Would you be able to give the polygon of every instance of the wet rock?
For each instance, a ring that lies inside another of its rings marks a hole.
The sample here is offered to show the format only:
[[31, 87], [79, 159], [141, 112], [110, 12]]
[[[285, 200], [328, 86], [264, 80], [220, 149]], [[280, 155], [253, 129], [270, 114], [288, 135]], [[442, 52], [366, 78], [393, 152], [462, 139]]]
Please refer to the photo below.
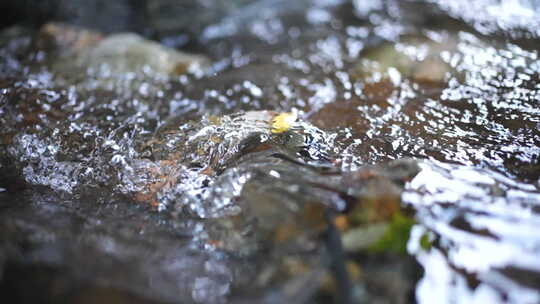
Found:
[[[250, 166], [251, 177], [236, 200], [240, 209], [238, 215], [214, 220], [214, 226], [209, 226], [208, 236], [212, 246], [245, 257], [256, 256], [264, 252], [271, 252], [270, 260], [282, 254], [302, 256], [301, 260], [290, 259], [282, 261], [287, 272], [271, 266], [263, 267], [258, 280], [272, 284], [282, 281], [290, 283], [301, 278], [308, 280], [304, 281], [305, 293], [310, 291], [312, 295], [323, 294], [330, 289], [333, 295], [343, 293], [343, 284], [352, 284], [353, 296], [355, 300], [366, 299], [365, 289], [377, 280], [359, 275], [358, 261], [347, 261], [337, 257], [335, 251], [340, 251], [333, 242], [328, 243], [328, 251], [322, 253], [324, 263], [344, 263], [348, 278], [334, 277], [334, 274], [318, 267], [309, 253], [320, 249], [320, 239], [328, 240], [335, 231], [331, 228], [333, 221], [333, 213], [350, 204], [358, 204], [362, 209], [377, 208], [385, 209], [385, 206], [362, 205], [362, 195], [356, 201], [346, 193], [360, 193], [360, 184], [354, 189], [341, 186], [351, 182], [350, 177], [344, 177], [339, 174], [327, 174], [314, 168], [304, 168], [283, 159], [273, 160], [259, 156], [252, 155], [249, 163], [241, 163], [240, 168]], [[367, 230], [387, 221], [382, 231], [375, 236], [369, 244], [352, 249], [347, 246], [347, 232], [355, 230], [358, 225], [354, 224], [352, 230], [346, 229], [343, 235], [343, 247], [356, 253], [372, 254], [383, 251], [391, 254], [398, 253], [390, 259], [395, 259], [403, 253], [403, 246], [407, 243], [410, 226], [405, 227], [401, 225], [403, 217], [399, 217], [399, 210], [394, 210], [390, 218], [374, 220], [364, 224], [363, 238]], [[391, 172], [400, 165], [388, 167], [372, 167], [368, 169], [375, 175], [385, 175], [397, 190], [403, 177], [411, 178], [419, 171], [410, 160], [405, 166], [412, 169], [406, 174], [396, 174], [395, 179]], [[407, 283], [405, 288], [401, 289], [407, 278], [395, 279], [397, 286], [388, 288], [393, 292], [410, 294], [414, 285]], [[294, 297], [303, 294], [291, 286]], [[373, 190], [364, 189], [363, 193], [368, 193]], [[382, 214], [392, 213], [387, 210]]]
[[[277, 132], [275, 128], [276, 120], [280, 114], [269, 111], [253, 111], [217, 117], [211, 116], [203, 118], [200, 122], [185, 123], [178, 126], [176, 122], [164, 126], [148, 144], [147, 149], [151, 151], [152, 158], [157, 161], [158, 166], [168, 164], [182, 168], [177, 179], [172, 184], [152, 190], [142, 183], [139, 187], [145, 195], [154, 195], [161, 196], [161, 202], [167, 205], [167, 201], [178, 202], [186, 206], [200, 206], [194, 210], [198, 215], [212, 214], [211, 210], [217, 211], [228, 206], [251, 177], [250, 167], [242, 168], [237, 166], [240, 162], [256, 162], [247, 156], [253, 154], [272, 159], [272, 154], [282, 155], [286, 158], [297, 159], [301, 163], [329, 163], [331, 159], [331, 148], [332, 137], [310, 124], [302, 121], [290, 121], [287, 126], [280, 125], [281, 129]], [[187, 184], [180, 181], [188, 177], [198, 182]], [[205, 208], [206, 202], [213, 202]]]
[[171, 76], [183, 74], [189, 70], [200, 68], [207, 62], [203, 56], [190, 55], [165, 47], [155, 42], [147, 40], [136, 34], [114, 34], [104, 37], [99, 33], [58, 24], [46, 24], [41, 30], [37, 45], [45, 49], [58, 51], [53, 56], [52, 70], [58, 73], [74, 73], [70, 70], [77, 68], [83, 68], [83, 72], [88, 69], [102, 72], [111, 78], [118, 75], [126, 75], [132, 73], [155, 73], [162, 76]]
[[115, 34], [104, 39], [94, 48], [82, 53], [75, 59], [78, 64], [92, 68], [96, 68], [100, 65], [107, 65], [112, 73], [126, 73], [142, 71], [146, 67], [159, 74], [172, 76], [182, 74], [189, 70], [202, 66], [206, 59], [200, 56], [190, 55], [186, 54], [166, 48], [154, 42], [148, 41], [137, 35], [133, 34]]
[[442, 83], [445, 79], [453, 70], [450, 65], [441, 58], [441, 52], [455, 49], [456, 42], [452, 40], [448, 40], [443, 44], [421, 37], [404, 37], [400, 43], [383, 43], [378, 46], [366, 49], [362, 53], [362, 58], [359, 64], [355, 68], [355, 72], [360, 77], [378, 81], [383, 78], [388, 78], [396, 87], [405, 78], [409, 78], [413, 80], [423, 82]]
[[373, 224], [369, 226], [361, 228], [352, 229], [346, 232], [343, 236], [343, 245], [346, 250], [352, 252], [356, 252], [367, 249], [371, 246], [379, 241], [388, 229], [389, 227], [388, 223], [381, 223]]
[[265, 248], [283, 247], [293, 251], [308, 251], [314, 248], [317, 239], [327, 226], [326, 212], [344, 205], [343, 199], [339, 197], [339, 189], [324, 189], [331, 186], [331, 180], [327, 185], [323, 184], [319, 186], [309, 183], [318, 178], [322, 184], [322, 178], [287, 161], [276, 159], [261, 158], [256, 165], [248, 165], [242, 166], [249, 176], [241, 191], [234, 200], [237, 210], [234, 217], [224, 219], [219, 221], [219, 226], [229, 227], [229, 229], [210, 230], [210, 236], [221, 241], [218, 247], [237, 253], [245, 255], [251, 255]]
[[[346, 221], [351, 226], [344, 229], [343, 241], [345, 249], [355, 251], [371, 248], [375, 250], [403, 253], [412, 221], [408, 216], [401, 215], [403, 211], [399, 204], [402, 190], [399, 173], [394, 176], [388, 168], [374, 167], [370, 168], [372, 175], [379, 175], [379, 180], [368, 182], [376, 185], [362, 185], [362, 181], [355, 181], [356, 186], [343, 186], [351, 183], [351, 177], [335, 173], [329, 174], [315, 168], [306, 168], [282, 159], [262, 158], [251, 158], [249, 163], [240, 164], [240, 168], [249, 169], [249, 180], [244, 183], [243, 188], [235, 200], [239, 211], [233, 218], [221, 220], [228, 229], [219, 229], [214, 239], [221, 239], [220, 248], [245, 254], [262, 248], [279, 246], [308, 250], [329, 224], [328, 212], [332, 210], [346, 213]], [[419, 171], [414, 162], [409, 161], [408, 179], [412, 177]], [[384, 196], [381, 191], [392, 192], [391, 196]], [[352, 210], [345, 211], [353, 205]], [[362, 239], [357, 239], [358, 234]]]
[[59, 23], [49, 23], [42, 26], [37, 35], [34, 42], [36, 48], [55, 53], [48, 55], [52, 57], [61, 57], [75, 54], [82, 51], [87, 48], [94, 47], [103, 39], [103, 35], [98, 32]]
[[410, 181], [420, 170], [416, 162], [409, 160], [402, 160], [389, 163], [387, 168], [371, 168], [367, 167], [351, 173], [345, 180], [346, 184], [355, 189], [348, 193], [354, 193], [358, 201], [351, 209], [343, 220], [346, 223], [344, 227], [343, 242], [344, 248], [349, 251], [355, 252], [363, 250], [374, 251], [390, 251], [404, 254], [409, 233], [414, 221], [409, 215], [404, 215], [405, 211], [401, 204], [401, 195], [405, 182]]

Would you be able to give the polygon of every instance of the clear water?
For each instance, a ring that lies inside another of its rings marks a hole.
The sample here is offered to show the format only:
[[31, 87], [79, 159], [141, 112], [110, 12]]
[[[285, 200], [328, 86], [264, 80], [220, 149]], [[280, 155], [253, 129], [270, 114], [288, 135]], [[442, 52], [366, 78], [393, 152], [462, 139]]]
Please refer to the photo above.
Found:
[[[287, 163], [266, 163], [256, 159], [233, 163], [245, 140], [273, 137], [266, 128], [248, 120], [234, 121], [235, 113], [258, 111], [296, 112], [314, 137], [316, 150], [323, 150], [333, 161], [318, 163], [313, 153], [302, 159], [314, 167], [351, 172], [367, 164], [378, 164], [402, 158], [419, 158], [421, 170], [402, 193], [402, 205], [413, 209], [416, 220], [406, 250], [425, 270], [415, 288], [416, 301], [457, 303], [484, 302], [536, 303], [540, 301], [540, 238], [536, 232], [540, 224], [540, 80], [538, 9], [536, 1], [485, 1], [378, 1], [366, 2], [316, 1], [305, 8], [278, 9], [273, 1], [258, 1], [239, 12], [204, 29], [199, 44], [210, 64], [183, 75], [169, 76], [145, 68], [135, 73], [116, 73], [104, 64], [93, 69], [58, 65], [53, 51], [25, 51], [31, 43], [30, 35], [20, 33], [2, 43], [0, 69], [1, 172], [8, 178], [55, 191], [47, 196], [32, 188], [23, 194], [10, 192], [11, 182], [0, 185], [5, 201], [21, 196], [37, 205], [35, 211], [16, 210], [4, 214], [24, 217], [51, 238], [58, 238], [59, 227], [50, 227], [40, 219], [47, 217], [43, 206], [63, 206], [67, 211], [52, 210], [60, 222], [80, 212], [92, 236], [118, 219], [133, 217], [154, 228], [156, 237], [150, 241], [158, 253], [148, 253], [148, 260], [133, 257], [138, 274], [158, 274], [154, 285], [132, 279], [125, 287], [113, 278], [106, 285], [142, 291], [143, 296], [158, 300], [180, 299], [204, 303], [251, 299], [250, 278], [259, 278], [254, 290], [269, 302], [287, 299], [307, 301], [312, 294], [287, 294], [287, 285], [316, 289], [310, 278], [320, 278], [321, 267], [313, 256], [305, 259], [313, 276], [295, 275], [285, 286], [261, 279], [265, 262], [278, 269], [288, 253], [254, 255], [249, 262], [225, 258], [214, 243], [226, 242], [225, 249], [248, 256], [259, 249], [249, 247], [257, 242], [225, 231], [237, 231], [233, 218], [247, 208], [241, 203], [254, 193], [270, 201], [290, 201], [290, 208], [301, 208], [303, 200], [318, 200], [339, 209], [343, 203], [333, 190], [304, 187], [307, 181], [344, 191], [332, 177], [322, 177], [304, 168], [292, 174]], [[144, 249], [104, 232], [90, 247], [122, 260]], [[256, 210], [270, 222], [280, 220], [274, 211]], [[428, 250], [420, 245], [423, 236], [428, 235], [432, 246]], [[130, 231], [137, 225], [128, 219], [124, 228]], [[136, 201], [153, 204], [153, 209], [138, 206]], [[177, 249], [168, 243], [182, 237]], [[110, 214], [101, 216], [101, 207]]]

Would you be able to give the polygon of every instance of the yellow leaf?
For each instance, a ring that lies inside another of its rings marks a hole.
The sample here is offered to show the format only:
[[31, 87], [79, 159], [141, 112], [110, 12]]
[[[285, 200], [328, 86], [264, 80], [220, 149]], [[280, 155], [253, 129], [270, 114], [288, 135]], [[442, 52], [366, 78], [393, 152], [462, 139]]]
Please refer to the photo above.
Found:
[[271, 132], [275, 134], [277, 134], [285, 132], [289, 130], [293, 125], [297, 119], [297, 117], [296, 113], [281, 113], [273, 118], [271, 128]]

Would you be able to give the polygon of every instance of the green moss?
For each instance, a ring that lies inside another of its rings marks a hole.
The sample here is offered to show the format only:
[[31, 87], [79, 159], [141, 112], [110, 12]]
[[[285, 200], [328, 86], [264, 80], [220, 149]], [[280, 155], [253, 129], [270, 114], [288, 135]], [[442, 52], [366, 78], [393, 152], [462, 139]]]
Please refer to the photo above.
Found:
[[429, 235], [430, 234], [424, 233], [420, 239], [420, 244], [421, 248], [427, 251], [428, 251], [431, 249], [432, 245], [432, 241]]
[[415, 220], [398, 212], [393, 215], [393, 216], [389, 226], [385, 232], [379, 240], [369, 247], [369, 251], [378, 253], [381, 252], [389, 252], [403, 254], [407, 254], [406, 248], [412, 226], [415, 224]]

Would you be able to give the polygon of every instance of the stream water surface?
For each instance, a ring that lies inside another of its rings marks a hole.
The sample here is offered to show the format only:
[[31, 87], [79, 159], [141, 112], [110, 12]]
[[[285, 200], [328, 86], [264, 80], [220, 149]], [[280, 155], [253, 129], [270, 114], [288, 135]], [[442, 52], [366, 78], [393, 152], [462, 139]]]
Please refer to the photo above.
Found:
[[[236, 8], [202, 26], [196, 40], [185, 42], [185, 35], [158, 37], [157, 45], [132, 34], [116, 37], [59, 24], [33, 28], [17, 26], [4, 29], [0, 35], [0, 292], [23, 303], [45, 298], [54, 303], [84, 303], [105, 300], [115, 303], [254, 303], [304, 303], [334, 301], [341, 303], [540, 303], [540, 147], [540, 3], [536, 1], [288, 1], [235, 1]], [[400, 218], [407, 223], [402, 250], [376, 250], [359, 245], [380, 227], [397, 226]], [[276, 130], [276, 115], [290, 112], [297, 117], [289, 131]], [[178, 54], [165, 46], [198, 55]]]

